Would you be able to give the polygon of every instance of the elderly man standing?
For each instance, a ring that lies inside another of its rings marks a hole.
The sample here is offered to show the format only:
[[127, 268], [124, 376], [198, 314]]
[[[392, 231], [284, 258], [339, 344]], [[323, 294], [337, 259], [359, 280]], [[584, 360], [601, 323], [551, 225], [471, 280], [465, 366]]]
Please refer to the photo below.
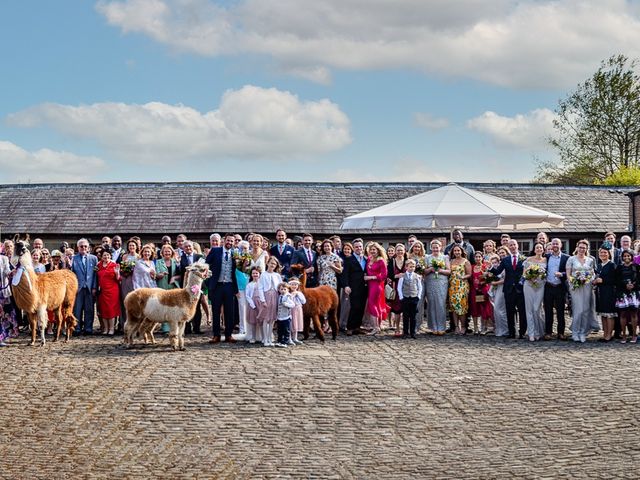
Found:
[[97, 291], [96, 267], [98, 262], [97, 257], [89, 253], [89, 241], [85, 238], [81, 238], [77, 243], [77, 247], [78, 253], [73, 256], [71, 264], [71, 269], [77, 277], [78, 281], [78, 290], [76, 297], [74, 308], [74, 316], [78, 319], [78, 324], [75, 331], [76, 335], [82, 333], [90, 336], [93, 332], [95, 295]]

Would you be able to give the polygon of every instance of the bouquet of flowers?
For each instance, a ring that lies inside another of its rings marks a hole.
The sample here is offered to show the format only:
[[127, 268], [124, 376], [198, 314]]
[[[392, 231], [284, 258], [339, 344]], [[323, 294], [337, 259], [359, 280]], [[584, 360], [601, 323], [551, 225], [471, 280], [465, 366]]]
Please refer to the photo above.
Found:
[[127, 261], [123, 261], [121, 264], [120, 268], [120, 272], [121, 276], [127, 277], [131, 275], [133, 272], [136, 262], [131, 260]]
[[438, 278], [439, 274], [439, 270], [445, 268], [446, 265], [443, 259], [440, 259], [432, 258], [430, 265], [434, 270], [435, 278]]
[[579, 270], [573, 273], [569, 278], [569, 282], [573, 291], [592, 281], [594, 276], [588, 271]]
[[249, 266], [252, 260], [252, 255], [248, 252], [241, 253], [236, 251], [233, 256], [236, 263], [236, 268], [244, 273], [249, 273]]
[[530, 281], [534, 287], [538, 287], [542, 285], [543, 281], [546, 277], [546, 269], [538, 264], [533, 263], [528, 265], [523, 274], [525, 280]]
[[424, 258], [415, 258], [416, 264], [415, 272], [420, 275], [424, 275], [424, 273], [427, 267]]
[[498, 278], [492, 273], [488, 271], [487, 271], [483, 273], [482, 276], [483, 279], [486, 284], [489, 284], [498, 280]]

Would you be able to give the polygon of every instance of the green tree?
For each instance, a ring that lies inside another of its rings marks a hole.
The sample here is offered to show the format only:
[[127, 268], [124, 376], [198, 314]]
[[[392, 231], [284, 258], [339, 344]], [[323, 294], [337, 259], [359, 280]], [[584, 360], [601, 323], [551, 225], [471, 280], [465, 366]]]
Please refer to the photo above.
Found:
[[637, 60], [630, 61], [625, 55], [615, 55], [604, 61], [593, 76], [578, 86], [577, 90], [564, 99], [560, 100], [556, 111], [557, 117], [554, 121], [555, 134], [548, 142], [557, 149], [560, 161], [539, 163], [536, 181], [547, 183], [564, 183], [587, 184], [601, 183], [622, 168], [633, 168], [640, 167], [640, 77], [636, 71]]
[[640, 186], [640, 168], [634, 167], [621, 167], [620, 169], [602, 181], [602, 184], [606, 185], [617, 186]]

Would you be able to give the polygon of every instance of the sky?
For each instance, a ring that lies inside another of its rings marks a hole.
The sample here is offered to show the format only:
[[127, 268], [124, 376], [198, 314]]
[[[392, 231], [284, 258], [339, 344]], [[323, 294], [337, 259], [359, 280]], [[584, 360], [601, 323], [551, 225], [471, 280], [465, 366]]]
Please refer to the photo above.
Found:
[[594, 72], [603, 60], [616, 53], [640, 58], [640, 0], [557, 1], [535, 0], [166, 0], [23, 0], [0, 2], [0, 183], [163, 181], [325, 181], [329, 182], [396, 181], [528, 182], [536, 175], [536, 160], [557, 160], [549, 144], [556, 105]]

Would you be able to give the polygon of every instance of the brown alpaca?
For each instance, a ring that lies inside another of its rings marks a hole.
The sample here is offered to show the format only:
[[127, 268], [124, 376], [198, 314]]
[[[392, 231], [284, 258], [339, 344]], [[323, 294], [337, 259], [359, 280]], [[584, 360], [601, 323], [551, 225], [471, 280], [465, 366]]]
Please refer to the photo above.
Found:
[[24, 242], [18, 241], [15, 245], [15, 252], [19, 257], [22, 268], [22, 274], [18, 284], [12, 286], [12, 291], [17, 307], [22, 310], [28, 315], [32, 337], [31, 345], [35, 345], [37, 328], [39, 322], [41, 342], [44, 347], [45, 341], [45, 330], [48, 322], [47, 310], [53, 311], [57, 325], [57, 331], [55, 341], [59, 339], [63, 323], [65, 324], [66, 341], [68, 341], [77, 323], [73, 313], [73, 308], [78, 287], [78, 283], [75, 274], [68, 270], [58, 270], [37, 275], [33, 269], [30, 253]]
[[324, 335], [320, 319], [327, 316], [329, 324], [331, 328], [333, 341], [336, 339], [338, 332], [338, 326], [337, 313], [339, 302], [338, 294], [331, 287], [327, 285], [311, 288], [306, 288], [306, 273], [302, 264], [295, 264], [290, 267], [291, 273], [299, 278], [300, 282], [300, 290], [305, 296], [306, 302], [303, 306], [304, 323], [303, 336], [305, 340], [309, 337], [310, 320], [313, 319], [314, 325], [317, 338], [324, 342]]

